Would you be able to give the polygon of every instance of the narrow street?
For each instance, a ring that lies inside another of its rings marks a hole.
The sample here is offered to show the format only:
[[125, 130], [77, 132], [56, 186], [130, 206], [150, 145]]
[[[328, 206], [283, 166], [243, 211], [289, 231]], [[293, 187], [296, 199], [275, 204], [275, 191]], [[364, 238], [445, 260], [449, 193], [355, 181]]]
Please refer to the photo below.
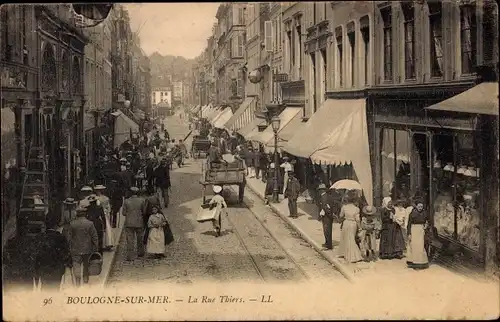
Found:
[[[188, 159], [185, 166], [179, 169], [174, 164], [174, 169], [171, 173], [172, 187], [171, 207], [162, 210], [167, 216], [176, 240], [167, 247], [166, 259], [138, 259], [131, 263], [124, 262], [125, 256], [125, 234], [122, 235], [117, 256], [108, 281], [108, 286], [114, 287], [152, 281], [164, 281], [168, 283], [187, 284], [204, 281], [249, 281], [253, 282], [300, 281], [324, 279], [336, 279], [341, 283], [347, 283], [343, 276], [319, 254], [285, 225], [286, 224], [247, 189], [245, 199], [250, 208], [235, 204], [236, 194], [232, 193], [227, 217], [223, 217], [221, 237], [216, 238], [210, 223], [197, 223], [196, 218], [197, 210], [201, 203], [201, 188], [198, 182], [201, 172], [202, 159]], [[184, 137], [189, 132], [187, 124], [176, 115], [169, 118], [166, 125], [171, 137], [177, 140]], [[266, 217], [265, 228], [257, 219], [254, 212]], [[187, 142], [188, 149], [191, 143], [189, 138]], [[279, 242], [274, 237], [279, 238]]]

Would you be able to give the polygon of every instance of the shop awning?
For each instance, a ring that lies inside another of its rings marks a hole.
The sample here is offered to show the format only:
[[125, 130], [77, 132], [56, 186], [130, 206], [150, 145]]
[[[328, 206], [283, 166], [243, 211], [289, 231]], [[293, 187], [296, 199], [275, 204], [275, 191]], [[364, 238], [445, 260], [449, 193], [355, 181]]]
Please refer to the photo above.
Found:
[[300, 157], [309, 158], [315, 163], [320, 164], [337, 165], [352, 164], [357, 177], [363, 189], [364, 194], [368, 203], [372, 204], [372, 174], [371, 170], [366, 113], [366, 99], [348, 100], [341, 100], [327, 99], [319, 110], [302, 126], [300, 131], [295, 135], [282, 148], [289, 153]]
[[[247, 115], [251, 113], [253, 114], [250, 107], [255, 98], [253, 97], [247, 97], [232, 116], [226, 123], [224, 126], [228, 131], [234, 130], [238, 130], [250, 122], [252, 120]], [[248, 122], [244, 121], [248, 118]]]
[[118, 147], [124, 142], [128, 139], [130, 139], [130, 133], [139, 133], [139, 125], [123, 113], [120, 113], [115, 120], [115, 124], [114, 126], [115, 130], [114, 137], [114, 147]]
[[[294, 135], [300, 131], [303, 124], [305, 124], [302, 119], [302, 108], [292, 108], [298, 110], [298, 112], [284, 127], [279, 130], [278, 135], [278, 149], [281, 150], [282, 146], [291, 139]], [[264, 151], [269, 152], [274, 151], [274, 139], [269, 140], [264, 146]]]
[[258, 133], [258, 126], [260, 125], [264, 125], [266, 124], [266, 120], [258, 118], [254, 118], [252, 121], [242, 128], [236, 131], [246, 139], [251, 135]]
[[498, 94], [499, 96], [498, 82], [483, 82], [463, 92], [448, 99], [433, 105], [426, 108], [430, 110], [447, 111], [470, 113], [492, 115], [499, 115], [499, 101]]
[[205, 117], [207, 112], [210, 107], [210, 105], [204, 105], [201, 110], [202, 117]]
[[198, 106], [194, 106], [191, 110], [191, 113], [195, 114], [199, 112], [201, 108], [201, 107], [200, 105], [196, 105]]
[[[297, 115], [301, 115], [302, 109], [300, 108], [287, 107], [281, 112], [279, 116], [280, 121], [280, 127], [278, 133]], [[271, 124], [262, 132], [260, 132], [252, 137], [249, 137], [250, 140], [256, 141], [261, 143], [265, 145], [274, 139], [274, 132]], [[274, 145], [274, 142], [271, 143]]]
[[222, 113], [222, 109], [219, 107], [215, 107], [209, 112], [207, 118], [210, 122], [212, 124], [215, 118], [221, 113]]
[[213, 126], [220, 129], [223, 129], [225, 124], [233, 115], [231, 108], [226, 108], [222, 114], [215, 120]]
[[215, 123], [219, 118], [225, 111], [226, 110], [218, 110], [217, 112], [213, 114], [211, 119], [210, 122], [212, 125], [213, 127]]

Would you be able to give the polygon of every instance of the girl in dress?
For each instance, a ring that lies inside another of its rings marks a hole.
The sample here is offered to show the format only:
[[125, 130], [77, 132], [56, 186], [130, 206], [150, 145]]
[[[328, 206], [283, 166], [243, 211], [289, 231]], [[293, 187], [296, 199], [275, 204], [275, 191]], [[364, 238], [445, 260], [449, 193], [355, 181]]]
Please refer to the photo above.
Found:
[[429, 217], [428, 213], [424, 208], [423, 200], [416, 200], [416, 207], [412, 211], [409, 216], [407, 229], [408, 235], [409, 247], [410, 249], [407, 254], [407, 264], [409, 268], [418, 269], [423, 269], [428, 268], [429, 264], [424, 242], [425, 238], [425, 230], [429, 222]]
[[155, 258], [162, 258], [166, 256], [164, 255], [165, 249], [165, 242], [164, 227], [167, 223], [165, 216], [159, 211], [158, 206], [154, 205], [151, 209], [152, 209], [152, 213], [148, 220], [148, 229], [149, 227], [148, 236], [146, 250], [147, 253], [154, 255]]
[[360, 209], [355, 204], [357, 197], [354, 193], [350, 192], [347, 196], [347, 200], [345, 205], [343, 205], [340, 211], [339, 217], [342, 222], [339, 250], [339, 257], [344, 257], [345, 260], [350, 263], [354, 263], [363, 260], [360, 249], [356, 242], [357, 233], [360, 226]]

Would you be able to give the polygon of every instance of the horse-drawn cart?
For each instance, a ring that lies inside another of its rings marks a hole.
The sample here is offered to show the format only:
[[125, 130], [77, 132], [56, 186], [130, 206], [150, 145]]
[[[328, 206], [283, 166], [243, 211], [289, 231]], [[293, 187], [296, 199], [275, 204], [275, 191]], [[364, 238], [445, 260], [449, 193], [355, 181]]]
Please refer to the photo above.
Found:
[[202, 177], [199, 182], [202, 186], [202, 192], [203, 204], [206, 204], [206, 187], [212, 185], [218, 185], [222, 187], [225, 185], [239, 185], [239, 201], [243, 200], [243, 191], [245, 184], [245, 170], [243, 166], [243, 162], [240, 160], [235, 160], [232, 162], [222, 161], [219, 163], [213, 163], [208, 160], [202, 164]]
[[196, 158], [200, 157], [200, 154], [203, 153], [207, 156], [211, 143], [208, 137], [203, 137], [199, 135], [198, 135], [193, 136], [193, 137], [191, 149], [191, 154], [192, 158]]

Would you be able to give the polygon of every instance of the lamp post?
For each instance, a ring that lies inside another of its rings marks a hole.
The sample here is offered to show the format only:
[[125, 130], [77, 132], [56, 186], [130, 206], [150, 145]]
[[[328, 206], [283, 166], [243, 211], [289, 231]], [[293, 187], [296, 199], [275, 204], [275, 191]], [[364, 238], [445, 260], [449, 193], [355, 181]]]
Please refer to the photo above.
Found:
[[279, 203], [278, 175], [279, 175], [279, 170], [278, 141], [278, 131], [280, 127], [280, 118], [276, 115], [272, 117], [271, 122], [272, 127], [274, 134], [274, 165], [275, 163], [274, 172], [274, 176], [273, 181], [274, 179], [273, 192], [273, 200], [271, 200], [275, 203]]

